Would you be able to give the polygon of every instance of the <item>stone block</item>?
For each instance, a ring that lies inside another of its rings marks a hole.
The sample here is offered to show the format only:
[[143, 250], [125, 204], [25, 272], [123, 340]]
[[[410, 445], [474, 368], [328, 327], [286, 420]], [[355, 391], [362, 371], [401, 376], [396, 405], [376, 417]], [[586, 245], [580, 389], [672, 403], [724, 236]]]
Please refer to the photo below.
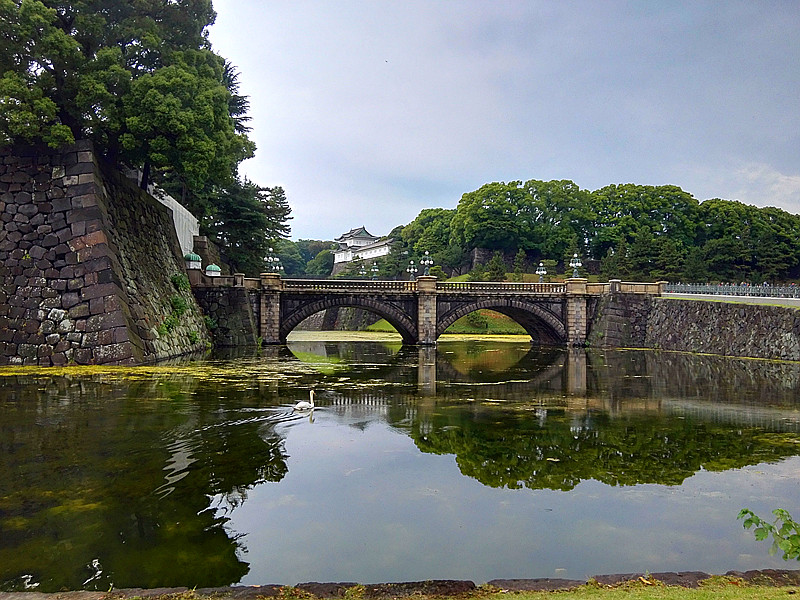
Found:
[[69, 319], [66, 318], [57, 324], [57, 329], [60, 334], [66, 334], [74, 331], [75, 327], [75, 323]]
[[38, 346], [32, 344], [26, 343], [22, 343], [18, 345], [17, 354], [24, 359], [27, 358], [36, 357], [38, 352]]
[[92, 350], [89, 348], [79, 348], [74, 351], [73, 357], [76, 363], [79, 364], [92, 364]]
[[109, 283], [105, 284], [99, 284], [88, 287], [84, 287], [81, 291], [81, 297], [84, 301], [111, 295], [118, 295], [122, 293], [120, 289], [115, 283]]
[[88, 332], [109, 330], [115, 327], [126, 326], [127, 322], [123, 314], [119, 311], [112, 313], [107, 313], [91, 316], [87, 319], [86, 330]]
[[95, 349], [94, 354], [98, 364], [107, 364], [120, 363], [133, 358], [133, 349], [131, 343], [121, 343], [119, 344], [113, 344], [105, 345]]
[[42, 240], [41, 245], [45, 248], [52, 248], [58, 245], [61, 241], [58, 236], [58, 235], [54, 233], [50, 233], [45, 236]]
[[89, 301], [89, 310], [91, 315], [100, 315], [105, 313], [104, 302], [103, 298], [94, 298]]

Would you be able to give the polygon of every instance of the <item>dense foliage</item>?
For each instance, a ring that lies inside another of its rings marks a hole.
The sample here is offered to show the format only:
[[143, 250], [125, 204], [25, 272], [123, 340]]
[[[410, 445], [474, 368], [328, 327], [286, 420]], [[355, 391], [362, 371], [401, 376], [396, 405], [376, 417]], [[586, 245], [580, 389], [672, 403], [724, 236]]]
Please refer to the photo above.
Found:
[[[287, 235], [288, 206], [278, 188], [262, 188], [237, 176], [238, 163], [254, 154], [255, 146], [247, 137], [248, 99], [238, 93], [238, 75], [233, 66], [213, 51], [206, 32], [216, 17], [210, 0], [0, 0], [0, 145], [45, 143], [55, 147], [83, 138], [92, 140], [96, 149], [117, 164], [142, 170], [142, 188], [153, 179], [200, 218], [205, 232], [220, 242], [235, 242], [231, 257], [240, 270], [252, 270], [263, 257], [262, 250], [275, 237]], [[245, 220], [238, 214], [241, 207], [255, 219]]]
[[539, 181], [492, 182], [463, 195], [456, 210], [427, 209], [401, 231], [401, 236], [412, 257], [429, 249], [446, 271], [459, 273], [472, 267], [468, 256], [476, 249], [502, 252], [508, 271], [533, 270], [539, 261], [556, 261], [563, 268], [575, 252], [586, 262], [593, 262], [597, 275], [639, 280], [759, 282], [792, 280], [800, 275], [800, 216], [772, 207], [760, 208], [735, 201], [716, 199], [700, 202], [677, 186], [610, 185], [590, 193], [570, 181]]

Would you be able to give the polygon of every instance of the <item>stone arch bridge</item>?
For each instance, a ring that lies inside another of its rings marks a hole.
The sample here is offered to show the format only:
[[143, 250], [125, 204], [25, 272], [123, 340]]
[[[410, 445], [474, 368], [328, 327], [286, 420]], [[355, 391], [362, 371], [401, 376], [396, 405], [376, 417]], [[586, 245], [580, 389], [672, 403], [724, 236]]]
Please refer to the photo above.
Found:
[[229, 345], [236, 345], [234, 329], [238, 328], [246, 336], [250, 333], [266, 344], [283, 344], [293, 329], [309, 316], [332, 307], [355, 307], [376, 313], [394, 326], [407, 344], [433, 345], [441, 334], [460, 317], [479, 309], [491, 309], [510, 317], [522, 326], [536, 343], [555, 345], [585, 345], [591, 315], [603, 294], [619, 292], [660, 295], [664, 284], [623, 283], [614, 279], [609, 283], [588, 283], [586, 279], [575, 278], [555, 283], [439, 282], [436, 277], [422, 276], [413, 281], [351, 280], [315, 280], [283, 279], [277, 274], [262, 274], [260, 278], [246, 278], [241, 274], [224, 277], [209, 277], [197, 270], [189, 270], [190, 279], [196, 297], [206, 313], [223, 318], [232, 317], [233, 325], [227, 327], [233, 337]]

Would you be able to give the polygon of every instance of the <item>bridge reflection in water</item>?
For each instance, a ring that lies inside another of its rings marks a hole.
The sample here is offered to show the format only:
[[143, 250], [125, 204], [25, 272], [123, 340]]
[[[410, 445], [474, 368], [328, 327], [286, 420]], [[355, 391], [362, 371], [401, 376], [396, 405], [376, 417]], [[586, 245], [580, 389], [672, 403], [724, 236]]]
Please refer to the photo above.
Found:
[[[718, 356], [701, 356], [671, 352], [603, 350], [506, 344], [444, 342], [437, 346], [406, 347], [398, 343], [385, 345], [359, 342], [296, 342], [289, 343], [288, 349], [305, 360], [336, 359], [339, 376], [348, 374], [348, 365], [364, 360], [377, 363], [369, 375], [405, 385], [402, 392], [395, 388], [349, 389], [347, 402], [359, 401], [397, 403], [402, 396], [405, 405], [412, 406], [421, 398], [446, 401], [467, 398], [513, 402], [526, 401], [578, 411], [601, 410], [613, 415], [633, 411], [690, 416], [719, 422], [767, 428], [774, 431], [800, 431], [800, 364], [792, 362], [756, 361]], [[272, 348], [271, 352], [279, 354], [287, 349]]]

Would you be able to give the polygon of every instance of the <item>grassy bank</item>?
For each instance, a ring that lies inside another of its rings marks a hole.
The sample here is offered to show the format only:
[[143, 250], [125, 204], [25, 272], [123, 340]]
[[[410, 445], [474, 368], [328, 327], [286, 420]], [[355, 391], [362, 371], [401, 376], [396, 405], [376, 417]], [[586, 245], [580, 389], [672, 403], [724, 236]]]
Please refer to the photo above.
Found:
[[[413, 598], [417, 600], [441, 600], [445, 598], [460, 600], [654, 600], [773, 600], [797, 597], [799, 588], [790, 586], [775, 586], [748, 583], [740, 579], [727, 577], [714, 577], [701, 583], [700, 588], [687, 588], [679, 586], [668, 586], [658, 581], [644, 578], [611, 586], [592, 583], [568, 590], [514, 592], [487, 586], [456, 594], [434, 595], [418, 592], [411, 593], [403, 586], [396, 588], [391, 584], [371, 586], [354, 585], [345, 589], [340, 588], [352, 584], [304, 584], [298, 587], [286, 586], [255, 586], [248, 591], [237, 587], [236, 598], [240, 600], [260, 600], [264, 598], [275, 598], [279, 600], [313, 600], [320, 597], [326, 598], [330, 595], [317, 596], [305, 589], [306, 585], [337, 588], [337, 597], [347, 600], [385, 600], [389, 598]], [[221, 588], [201, 591], [190, 590], [171, 594], [155, 594], [129, 595], [124, 589], [106, 594], [107, 599], [124, 598], [131, 600], [232, 600], [234, 596]], [[86, 594], [85, 600], [97, 600], [97, 592], [71, 592], [73, 600], [82, 600], [82, 594]], [[4, 594], [7, 600], [24, 600], [30, 592]]]
[[[506, 316], [491, 310], [478, 310], [459, 319], [446, 330], [446, 334], [491, 335], [525, 335], [526, 331], [523, 327], [510, 318]], [[392, 332], [396, 330], [386, 321], [382, 319], [367, 328], [367, 331], [386, 332]]]

